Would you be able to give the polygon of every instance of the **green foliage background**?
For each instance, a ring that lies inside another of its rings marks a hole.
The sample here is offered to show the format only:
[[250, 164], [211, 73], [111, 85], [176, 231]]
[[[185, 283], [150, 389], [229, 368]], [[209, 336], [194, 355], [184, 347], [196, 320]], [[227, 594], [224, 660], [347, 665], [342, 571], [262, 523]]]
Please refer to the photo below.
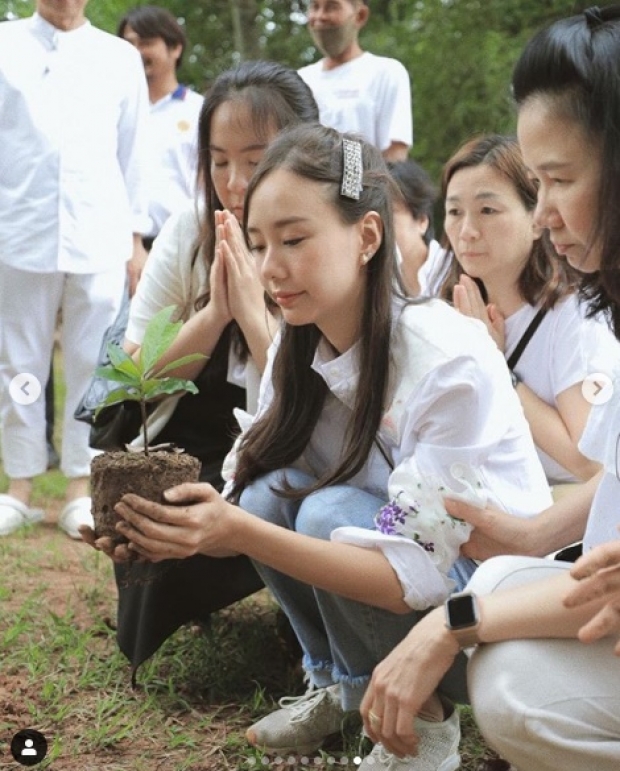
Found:
[[[411, 155], [423, 164], [436, 179], [443, 163], [463, 140], [477, 132], [511, 132], [515, 128], [509, 89], [510, 73], [524, 42], [540, 27], [552, 20], [581, 11], [593, 3], [568, 0], [372, 0], [370, 21], [360, 36], [364, 49], [400, 59], [411, 74], [414, 92], [415, 143]], [[315, 59], [317, 55], [304, 25], [305, 0], [159, 0], [158, 4], [169, 9], [185, 24], [190, 42], [181, 73], [182, 80], [202, 92], [221, 70], [244, 58], [263, 58], [275, 60], [296, 68]], [[139, 3], [127, 0], [90, 0], [86, 13], [94, 24], [113, 33], [125, 10]], [[0, 19], [29, 15], [34, 7], [34, 0], [0, 0]]]

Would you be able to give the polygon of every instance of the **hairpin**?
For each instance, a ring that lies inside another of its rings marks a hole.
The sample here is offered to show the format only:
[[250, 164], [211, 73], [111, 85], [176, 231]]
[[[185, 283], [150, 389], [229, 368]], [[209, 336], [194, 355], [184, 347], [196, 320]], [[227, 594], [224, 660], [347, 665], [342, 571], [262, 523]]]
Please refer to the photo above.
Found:
[[341, 187], [341, 195], [355, 200], [359, 200], [363, 188], [362, 183], [363, 172], [362, 153], [362, 147], [360, 141], [343, 138], [342, 142], [343, 148], [343, 173]]

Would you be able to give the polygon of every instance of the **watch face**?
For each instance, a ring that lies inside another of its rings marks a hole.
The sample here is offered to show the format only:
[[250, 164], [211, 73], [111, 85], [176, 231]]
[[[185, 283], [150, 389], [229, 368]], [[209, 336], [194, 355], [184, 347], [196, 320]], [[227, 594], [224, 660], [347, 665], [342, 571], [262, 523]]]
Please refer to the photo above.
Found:
[[473, 626], [478, 623], [478, 617], [475, 602], [475, 598], [470, 594], [464, 594], [451, 596], [447, 602], [449, 625], [451, 628], [456, 629]]

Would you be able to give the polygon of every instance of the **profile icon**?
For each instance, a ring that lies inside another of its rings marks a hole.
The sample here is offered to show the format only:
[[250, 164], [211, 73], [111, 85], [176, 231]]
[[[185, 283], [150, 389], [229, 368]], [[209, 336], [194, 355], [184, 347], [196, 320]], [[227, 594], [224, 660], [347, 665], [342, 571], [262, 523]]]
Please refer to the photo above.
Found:
[[23, 766], [33, 766], [39, 764], [45, 757], [47, 753], [47, 741], [41, 733], [33, 729], [23, 729], [14, 735], [11, 742], [11, 752], [16, 762]]
[[30, 756], [37, 756], [37, 752], [34, 748], [34, 740], [30, 738], [26, 738], [24, 744], [24, 749], [20, 752], [21, 757]]

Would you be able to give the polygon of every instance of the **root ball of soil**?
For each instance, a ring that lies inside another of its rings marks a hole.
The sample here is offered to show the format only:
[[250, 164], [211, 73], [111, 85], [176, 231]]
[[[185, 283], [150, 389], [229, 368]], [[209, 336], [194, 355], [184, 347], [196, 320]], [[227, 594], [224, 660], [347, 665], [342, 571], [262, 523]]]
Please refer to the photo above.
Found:
[[95, 457], [91, 464], [91, 486], [92, 512], [95, 524], [96, 537], [109, 536], [117, 543], [126, 542], [125, 538], [116, 531], [115, 526], [119, 519], [113, 508], [125, 493], [134, 493], [155, 502], [163, 502], [163, 492], [169, 488], [182, 483], [198, 481], [201, 467], [200, 461], [194, 457], [183, 453], [163, 452], [152, 452], [147, 456], [142, 453], [124, 452], [120, 451], [104, 453]]

